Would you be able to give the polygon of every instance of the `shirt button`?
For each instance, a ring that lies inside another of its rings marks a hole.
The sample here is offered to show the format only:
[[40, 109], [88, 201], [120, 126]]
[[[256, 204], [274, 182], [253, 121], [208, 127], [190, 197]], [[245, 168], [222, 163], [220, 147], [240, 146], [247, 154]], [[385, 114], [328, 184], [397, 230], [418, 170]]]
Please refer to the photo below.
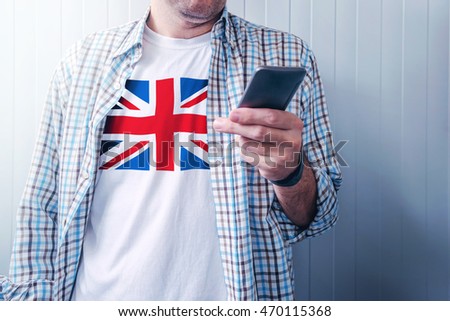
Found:
[[82, 178], [86, 180], [89, 178], [89, 173], [84, 171], [81, 173]]
[[121, 84], [118, 82], [117, 81], [114, 85], [114, 89], [117, 90], [119, 90], [121, 88]]

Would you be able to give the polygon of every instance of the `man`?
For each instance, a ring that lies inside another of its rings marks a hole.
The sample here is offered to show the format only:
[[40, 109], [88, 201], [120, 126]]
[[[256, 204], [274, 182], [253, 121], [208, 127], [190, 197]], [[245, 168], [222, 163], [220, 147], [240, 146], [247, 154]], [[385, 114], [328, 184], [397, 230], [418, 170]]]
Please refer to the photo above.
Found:
[[[294, 292], [291, 243], [319, 234], [333, 225], [337, 216], [337, 193], [342, 178], [329, 139], [330, 128], [324, 95], [314, 56], [302, 41], [291, 35], [251, 24], [228, 13], [225, 7], [226, 0], [153, 0], [150, 12], [140, 21], [89, 36], [72, 48], [57, 70], [53, 78], [33, 159], [31, 174], [19, 209], [17, 234], [11, 264], [10, 279], [1, 277], [1, 292], [6, 300], [293, 300]], [[235, 108], [253, 72], [260, 65], [304, 66], [308, 72], [301, 88], [286, 111], [266, 109]]]

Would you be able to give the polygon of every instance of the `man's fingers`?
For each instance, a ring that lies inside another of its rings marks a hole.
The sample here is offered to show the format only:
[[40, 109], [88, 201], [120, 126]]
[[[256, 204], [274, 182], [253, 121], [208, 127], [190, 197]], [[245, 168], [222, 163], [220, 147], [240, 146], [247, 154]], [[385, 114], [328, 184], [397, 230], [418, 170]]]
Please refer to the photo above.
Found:
[[241, 136], [239, 139], [239, 145], [243, 154], [250, 153], [256, 155], [260, 157], [271, 157], [281, 163], [286, 164], [296, 163], [299, 157], [299, 152], [293, 142], [284, 142], [279, 144], [271, 142], [272, 143], [264, 143], [255, 141]]
[[239, 141], [239, 145], [241, 149], [241, 150], [246, 151], [257, 154], [263, 156], [268, 156], [275, 153], [276, 152], [277, 144], [274, 142], [266, 142], [264, 143], [260, 142], [240, 136]]
[[267, 127], [287, 130], [294, 129], [302, 129], [303, 125], [302, 121], [297, 117], [293, 114], [288, 112], [267, 108], [238, 108], [230, 112], [230, 121], [244, 125], [261, 125]]
[[229, 119], [225, 118], [219, 118], [214, 121], [213, 126], [216, 131], [229, 133], [238, 135], [243, 136], [256, 141], [263, 142], [277, 142], [286, 140], [286, 130], [282, 130], [274, 128], [271, 128], [260, 125], [243, 125], [239, 123], [234, 122]]

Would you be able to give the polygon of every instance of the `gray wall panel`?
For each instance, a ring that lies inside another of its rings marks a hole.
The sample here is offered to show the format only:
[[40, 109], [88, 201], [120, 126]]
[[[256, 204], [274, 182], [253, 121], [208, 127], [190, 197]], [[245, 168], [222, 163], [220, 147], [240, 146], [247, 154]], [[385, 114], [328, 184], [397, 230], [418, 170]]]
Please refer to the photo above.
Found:
[[[0, 77], [0, 84], [2, 100], [2, 105], [1, 109], [2, 115], [2, 126], [0, 126], [0, 134], [3, 139], [0, 172], [1, 181], [0, 188], [0, 273], [6, 273], [8, 269], [11, 245], [14, 215], [13, 216], [14, 182], [13, 170], [14, 166], [14, 109], [12, 108], [14, 105], [14, 50], [0, 50], [0, 70], [2, 70], [2, 77]], [[3, 45], [7, 48], [14, 48], [14, 0], [5, 0], [0, 3], [0, 11], [4, 16], [0, 21], [1, 36]]]
[[427, 238], [426, 250], [427, 274], [427, 299], [437, 300], [445, 296], [449, 289], [449, 284], [441, 281], [446, 279], [449, 273], [450, 267], [448, 262], [449, 258], [449, 249], [443, 245], [448, 244], [449, 239], [448, 230], [448, 217], [446, 200], [449, 194], [448, 185], [448, 145], [444, 137], [448, 137], [448, 114], [448, 103], [447, 99], [448, 77], [447, 73], [442, 71], [448, 70], [448, 53], [440, 49], [448, 46], [449, 23], [447, 14], [449, 5], [447, 0], [434, 0], [429, 2], [429, 18], [427, 64], [428, 71], [427, 84], [427, 115], [426, 123], [427, 149], [423, 150], [427, 156], [427, 167], [426, 171], [427, 185], [427, 230], [425, 231]]
[[426, 1], [416, 2], [405, 1], [404, 14], [405, 19], [404, 44], [404, 78], [402, 128], [402, 141], [401, 145], [402, 155], [402, 220], [402, 261], [401, 288], [406, 299], [414, 299], [418, 300], [426, 298], [426, 271], [425, 258], [427, 254], [425, 245], [427, 240], [425, 227], [426, 223], [426, 184], [427, 156], [425, 152], [421, 152], [426, 145], [426, 127], [423, 123], [426, 119], [427, 100], [426, 95], [428, 69], [427, 68], [427, 38], [428, 10]]
[[[335, 0], [325, 0], [320, 2], [314, 1], [312, 9], [312, 28], [313, 32], [311, 41], [317, 49], [315, 52], [319, 67], [320, 74], [323, 78], [325, 90], [328, 100], [335, 96], [334, 80], [335, 60], [335, 55], [330, 55], [326, 52], [331, 49], [334, 53], [335, 43]], [[310, 262], [311, 268], [309, 277], [311, 284], [309, 297], [313, 300], [326, 300], [326, 298], [332, 298], [334, 294], [334, 232], [330, 232], [320, 237], [311, 242]], [[332, 125], [334, 122], [334, 106], [329, 105]]]
[[380, 298], [391, 299], [399, 299], [398, 289], [401, 289], [398, 274], [401, 269], [401, 233], [402, 223], [400, 195], [401, 191], [401, 145], [402, 129], [400, 125], [402, 117], [402, 56], [403, 48], [402, 44], [403, 28], [403, 1], [384, 1], [382, 11], [382, 44], [381, 69], [382, 73], [381, 80], [381, 125], [380, 136], [381, 146], [379, 151], [380, 159], [380, 180], [381, 188], [380, 195], [381, 199], [379, 216], [381, 224], [380, 233], [380, 247], [382, 262], [380, 269]]
[[[339, 152], [348, 165], [342, 167], [344, 183], [340, 192], [340, 211], [341, 215], [335, 228], [335, 280], [334, 292], [335, 298], [346, 300], [355, 299], [356, 247], [356, 175], [355, 171], [356, 161], [356, 135], [357, 123], [355, 117], [350, 116], [356, 114], [358, 106], [356, 99], [356, 85], [357, 79], [356, 56], [357, 33], [355, 28], [357, 21], [357, 11], [356, 0], [343, 0], [336, 3], [336, 46], [335, 81], [334, 85], [335, 101], [343, 102], [334, 106], [334, 131], [335, 145], [340, 141], [350, 141]], [[333, 104], [333, 100], [328, 100], [329, 104]]]

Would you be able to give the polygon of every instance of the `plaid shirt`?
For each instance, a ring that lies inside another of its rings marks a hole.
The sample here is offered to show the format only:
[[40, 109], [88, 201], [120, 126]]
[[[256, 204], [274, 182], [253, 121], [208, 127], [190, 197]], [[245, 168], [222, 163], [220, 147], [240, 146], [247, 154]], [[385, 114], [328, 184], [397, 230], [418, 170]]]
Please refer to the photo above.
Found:
[[[210, 152], [210, 163], [220, 166], [210, 166], [221, 254], [229, 300], [294, 300], [294, 279], [291, 244], [323, 232], [334, 224], [337, 218], [338, 201], [336, 193], [341, 183], [341, 175], [330, 138], [330, 126], [323, 89], [313, 54], [304, 42], [292, 35], [252, 24], [225, 11], [213, 28], [207, 115], [209, 146], [222, 147], [222, 156]], [[10, 278], [0, 276], [0, 292], [6, 300], [70, 300], [77, 274], [85, 228], [93, 198], [95, 181], [106, 115], [119, 99], [125, 84], [142, 53], [142, 38], [148, 12], [143, 19], [106, 31], [96, 33], [74, 45], [59, 65], [52, 80], [33, 157], [31, 169], [17, 217], [17, 231], [11, 261]], [[288, 110], [304, 120], [303, 139], [307, 157], [314, 166], [318, 195], [317, 203], [318, 213], [312, 223], [305, 231], [293, 224], [283, 212], [270, 183], [253, 167], [242, 166], [238, 148], [232, 148], [234, 136], [215, 132], [212, 127], [213, 120], [219, 117], [226, 117], [237, 105], [246, 85], [258, 65], [301, 66], [306, 68], [307, 74], [300, 91], [294, 96]]]

